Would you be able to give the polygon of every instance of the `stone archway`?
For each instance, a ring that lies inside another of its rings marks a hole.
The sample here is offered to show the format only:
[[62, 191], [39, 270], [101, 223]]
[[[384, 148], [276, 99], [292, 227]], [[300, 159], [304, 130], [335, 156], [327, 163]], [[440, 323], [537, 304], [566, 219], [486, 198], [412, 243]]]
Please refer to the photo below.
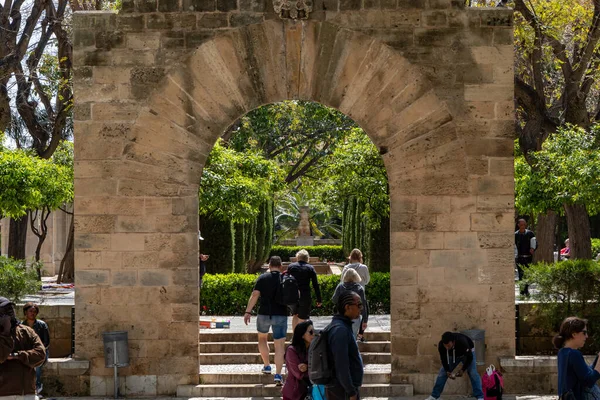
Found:
[[[512, 184], [491, 166], [471, 162], [491, 153], [484, 143], [468, 137], [468, 115], [461, 114], [459, 126], [451, 111], [457, 104], [440, 99], [432, 82], [424, 76], [423, 70], [377, 38], [324, 22], [273, 21], [228, 30], [201, 44], [185, 61], [166, 63], [171, 66], [115, 67], [108, 52], [86, 52], [85, 58], [95, 54], [88, 83], [85, 76], [76, 79], [76, 94], [90, 107], [76, 110], [76, 324], [77, 356], [91, 361], [91, 386], [101, 385], [112, 371], [104, 369], [100, 331], [129, 330], [132, 362], [125, 373], [130, 394], [173, 394], [178, 385], [198, 382], [197, 193], [203, 164], [217, 138], [236, 118], [261, 105], [288, 99], [313, 100], [342, 111], [361, 125], [380, 149], [385, 162], [390, 183], [391, 223], [392, 382], [412, 382], [417, 392], [428, 386], [438, 358], [434, 345], [443, 331], [451, 329], [486, 328], [490, 358], [514, 354], [514, 341], [509, 340], [514, 328], [514, 284], [512, 278], [510, 236], [512, 225]], [[130, 43], [152, 43], [152, 37], [128, 34], [126, 40]], [[116, 92], [106, 87], [106, 82], [116, 83]], [[484, 178], [472, 168], [486, 168]]]

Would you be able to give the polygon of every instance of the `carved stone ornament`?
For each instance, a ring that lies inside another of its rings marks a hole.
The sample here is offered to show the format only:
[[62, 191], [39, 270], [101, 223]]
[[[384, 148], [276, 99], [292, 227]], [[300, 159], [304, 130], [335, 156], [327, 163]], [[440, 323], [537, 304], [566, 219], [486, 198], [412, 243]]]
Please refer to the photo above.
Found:
[[307, 19], [310, 13], [313, 9], [313, 0], [273, 0], [274, 9], [277, 14], [283, 19]]

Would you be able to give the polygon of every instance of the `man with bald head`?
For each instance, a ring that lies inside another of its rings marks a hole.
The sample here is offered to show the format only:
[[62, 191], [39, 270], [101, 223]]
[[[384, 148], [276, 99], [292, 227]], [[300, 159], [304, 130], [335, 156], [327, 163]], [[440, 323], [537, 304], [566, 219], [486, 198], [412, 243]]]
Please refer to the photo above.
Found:
[[8, 399], [15, 400], [36, 400], [36, 373], [35, 368], [43, 364], [45, 360], [45, 349], [39, 337], [33, 329], [20, 324], [16, 317], [14, 309], [14, 303], [4, 297], [0, 297], [0, 400]]

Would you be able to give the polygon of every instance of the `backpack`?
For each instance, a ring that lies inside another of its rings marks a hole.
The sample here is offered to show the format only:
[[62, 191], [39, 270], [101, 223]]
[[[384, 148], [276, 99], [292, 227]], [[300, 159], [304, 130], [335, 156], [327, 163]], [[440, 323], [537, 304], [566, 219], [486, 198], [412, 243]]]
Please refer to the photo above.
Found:
[[482, 387], [484, 394], [484, 400], [502, 400], [502, 396], [503, 392], [504, 384], [502, 375], [498, 372], [493, 364], [487, 368], [486, 373], [483, 374], [482, 379]]
[[328, 340], [329, 330], [331, 325], [328, 325], [327, 327], [317, 334], [311, 343], [308, 352], [308, 368], [309, 378], [313, 385], [326, 385], [331, 383], [334, 377], [333, 368], [333, 363], [330, 358]]
[[276, 294], [276, 302], [283, 305], [287, 306], [297, 304], [299, 300], [299, 290], [298, 283], [295, 277], [287, 272], [280, 275], [280, 282], [277, 289]]

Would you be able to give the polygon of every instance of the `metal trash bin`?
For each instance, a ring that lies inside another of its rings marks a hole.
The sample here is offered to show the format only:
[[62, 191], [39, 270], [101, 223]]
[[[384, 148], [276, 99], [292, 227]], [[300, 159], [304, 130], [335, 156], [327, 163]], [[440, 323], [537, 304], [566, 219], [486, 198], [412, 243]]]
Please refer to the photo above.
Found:
[[479, 329], [469, 329], [471, 330], [466, 330], [459, 332], [464, 334], [472, 339], [474, 343], [475, 349], [476, 361], [476, 365], [480, 366], [485, 365], [485, 351], [486, 347], [485, 342], [485, 330]]
[[105, 360], [105, 367], [108, 368], [129, 366], [128, 345], [128, 332], [124, 331], [116, 331], [114, 332], [107, 332], [103, 333], [104, 350]]
[[103, 336], [105, 363], [105, 368], [114, 368], [114, 398], [117, 399], [119, 395], [118, 386], [119, 388], [118, 369], [120, 367], [124, 367], [129, 366], [128, 343], [128, 332], [124, 331], [117, 331], [113, 332], [104, 332]]

